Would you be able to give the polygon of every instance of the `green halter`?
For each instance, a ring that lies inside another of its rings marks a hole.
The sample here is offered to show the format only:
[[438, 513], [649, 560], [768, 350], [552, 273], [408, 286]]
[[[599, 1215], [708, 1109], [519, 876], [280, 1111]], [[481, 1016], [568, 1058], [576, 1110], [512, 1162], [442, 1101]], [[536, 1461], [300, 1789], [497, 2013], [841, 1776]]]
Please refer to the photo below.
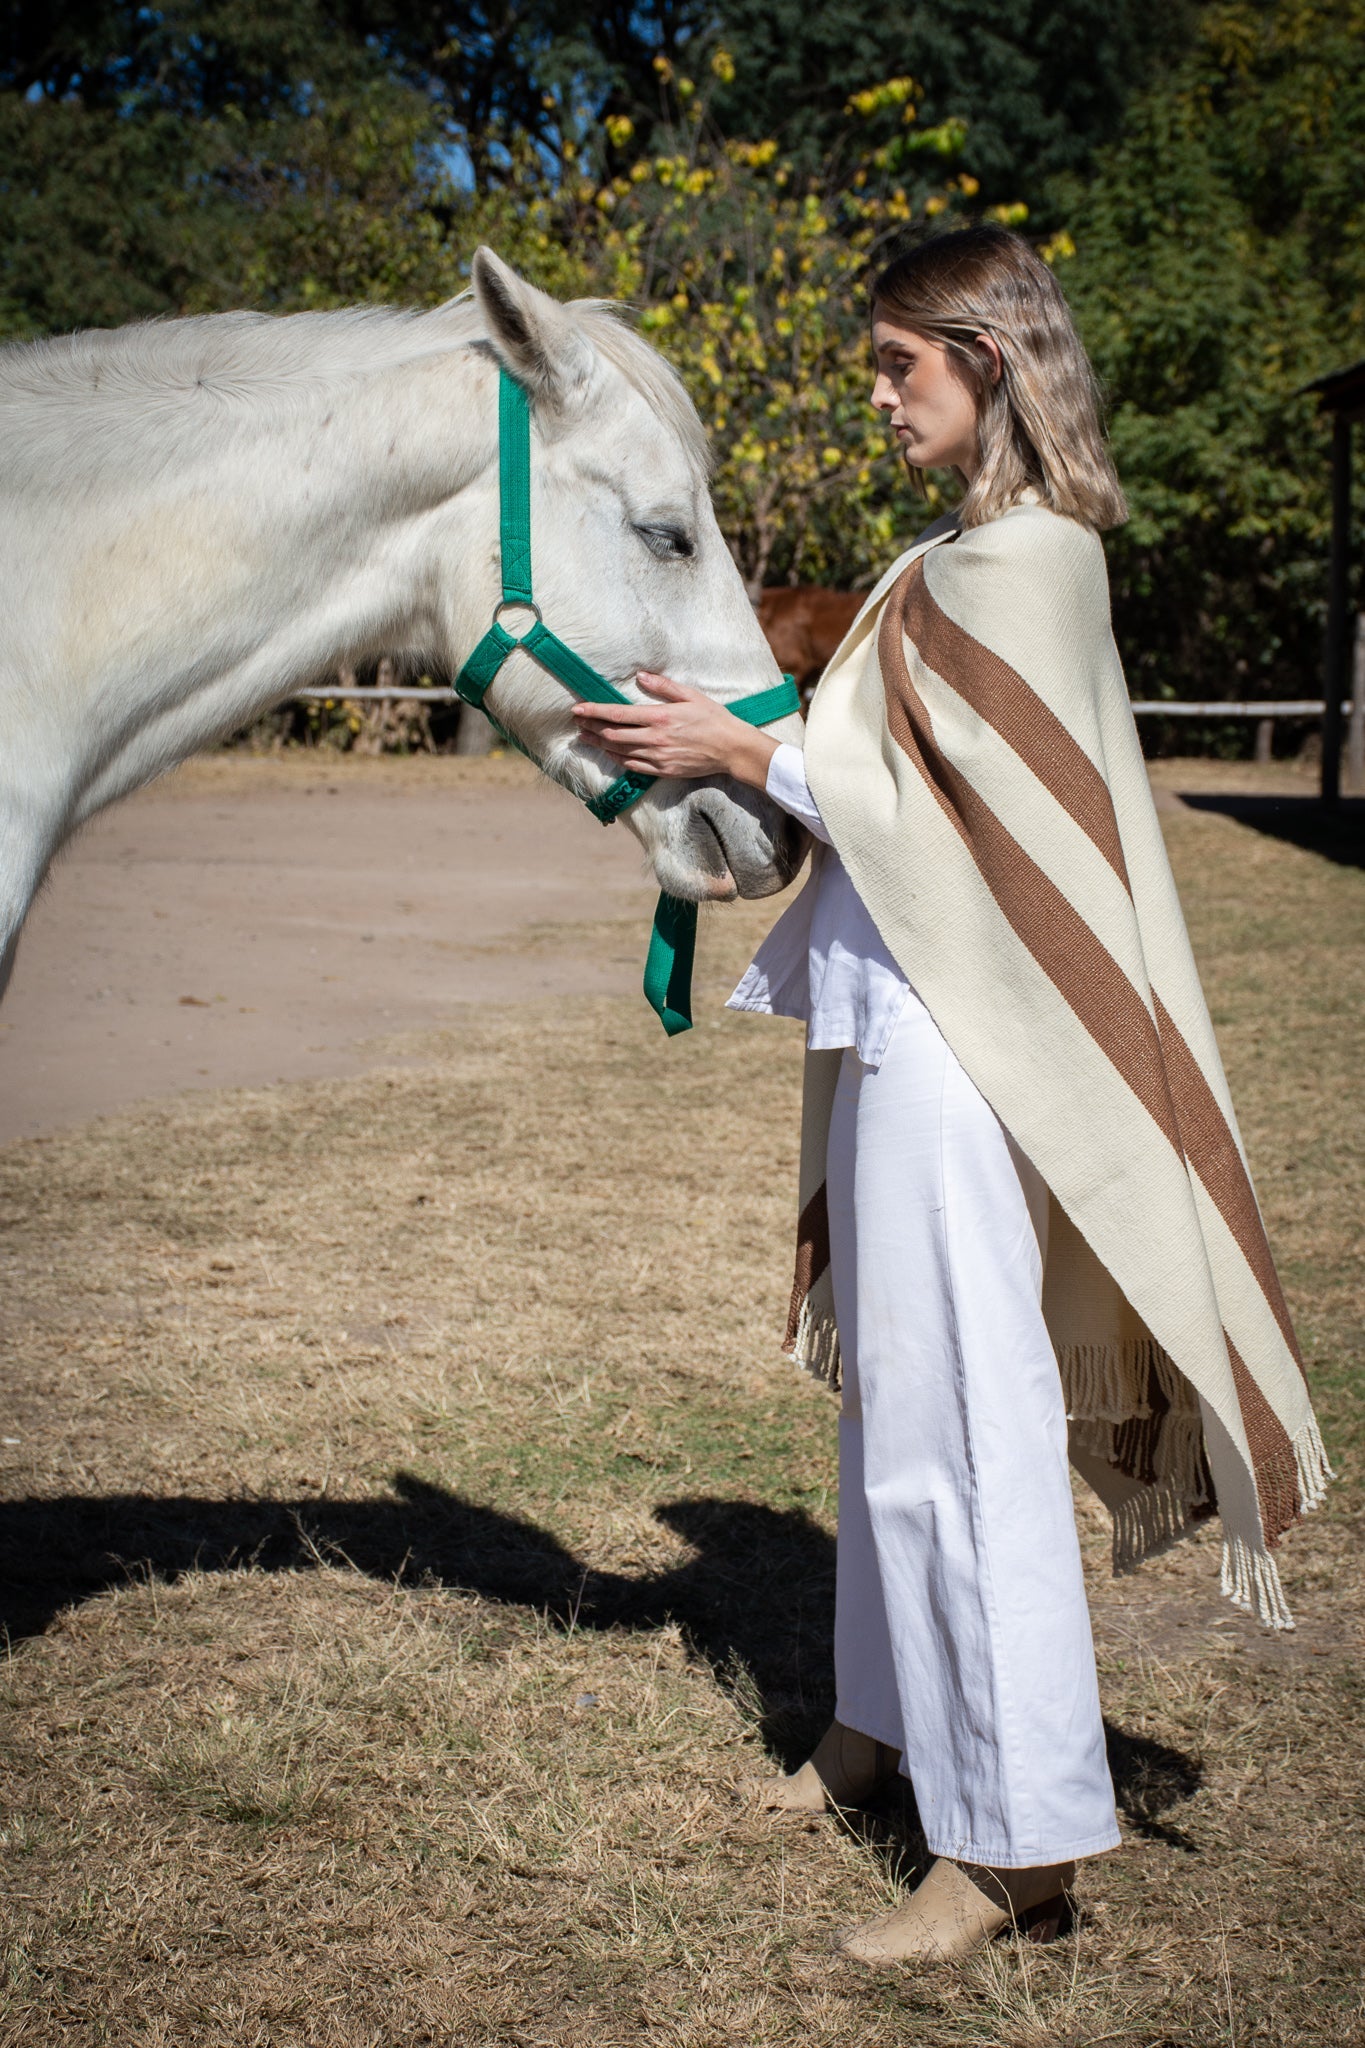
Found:
[[[529, 654], [577, 698], [625, 705], [634, 701], [585, 662], [545, 625], [533, 597], [530, 522], [530, 405], [526, 392], [503, 368], [499, 385], [499, 469], [502, 596], [490, 625], [466, 661], [455, 681], [455, 691], [464, 702], [483, 711], [507, 743], [526, 751], [485, 709], [485, 695], [509, 657], [519, 649]], [[661, 893], [656, 909], [643, 983], [645, 996], [670, 1036], [692, 1027], [690, 1001], [697, 918], [696, 904]], [[785, 674], [781, 684], [728, 704], [726, 708], [755, 728], [800, 711], [800, 698], [792, 677]], [[651, 786], [655, 777], [623, 772], [599, 796], [583, 799], [602, 824], [611, 824]], [[499, 615], [512, 606], [533, 612], [535, 622], [518, 638], [504, 629]]]

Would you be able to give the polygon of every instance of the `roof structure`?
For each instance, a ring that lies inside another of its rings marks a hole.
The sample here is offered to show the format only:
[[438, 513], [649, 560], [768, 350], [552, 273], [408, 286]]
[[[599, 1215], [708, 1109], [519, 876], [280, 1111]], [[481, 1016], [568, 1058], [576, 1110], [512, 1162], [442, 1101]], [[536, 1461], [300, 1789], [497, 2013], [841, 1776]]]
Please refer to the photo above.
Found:
[[1365, 417], [1365, 359], [1351, 366], [1328, 374], [1302, 387], [1304, 393], [1317, 394], [1322, 410], [1353, 419]]

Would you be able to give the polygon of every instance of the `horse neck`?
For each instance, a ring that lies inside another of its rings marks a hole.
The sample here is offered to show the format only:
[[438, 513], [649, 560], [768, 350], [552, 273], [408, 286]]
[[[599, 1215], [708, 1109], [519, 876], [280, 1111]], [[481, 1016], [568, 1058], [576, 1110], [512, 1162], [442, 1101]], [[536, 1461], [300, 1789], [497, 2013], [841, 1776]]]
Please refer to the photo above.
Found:
[[[398, 645], [428, 645], [437, 553], [448, 573], [472, 542], [462, 494], [493, 459], [496, 441], [495, 367], [479, 353], [461, 346], [367, 373], [327, 379], [207, 412], [202, 439], [159, 430], [154, 411], [131, 412], [114, 461], [106, 438], [91, 476], [82, 478], [78, 449], [63, 467], [59, 489], [30, 489], [6, 507], [18, 562], [17, 695], [36, 695], [48, 710], [47, 755], [66, 788], [72, 824], [222, 733], [242, 726], [342, 659]], [[9, 692], [0, 676], [0, 734]]]

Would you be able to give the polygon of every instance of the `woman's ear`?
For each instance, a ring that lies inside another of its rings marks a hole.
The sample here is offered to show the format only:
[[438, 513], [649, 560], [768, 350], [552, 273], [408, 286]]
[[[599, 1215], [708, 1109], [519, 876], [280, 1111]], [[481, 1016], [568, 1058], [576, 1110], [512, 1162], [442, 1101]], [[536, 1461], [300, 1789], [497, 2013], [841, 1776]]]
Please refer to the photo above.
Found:
[[990, 334], [978, 333], [974, 338], [974, 347], [982, 357], [989, 383], [993, 386], [998, 384], [1003, 374], [1003, 354], [997, 341]]

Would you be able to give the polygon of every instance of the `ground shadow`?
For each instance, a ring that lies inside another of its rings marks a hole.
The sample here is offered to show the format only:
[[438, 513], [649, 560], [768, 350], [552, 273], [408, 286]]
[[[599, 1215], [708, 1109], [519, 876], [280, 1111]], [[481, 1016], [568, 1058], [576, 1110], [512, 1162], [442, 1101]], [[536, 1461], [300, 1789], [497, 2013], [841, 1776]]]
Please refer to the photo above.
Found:
[[1202, 1782], [1202, 1761], [1149, 1738], [1134, 1736], [1106, 1721], [1105, 1728], [1108, 1760], [1119, 1806], [1136, 1833], [1189, 1853], [1198, 1853], [1198, 1845], [1182, 1831], [1159, 1818], [1193, 1795]]
[[1226, 815], [1260, 832], [1312, 852], [1343, 866], [1365, 867], [1365, 798], [1343, 798], [1334, 806], [1325, 806], [1317, 798], [1180, 792], [1180, 801], [1190, 809]]
[[264, 1571], [290, 1571], [322, 1560], [343, 1561], [373, 1577], [410, 1584], [433, 1583], [537, 1611], [582, 1628], [646, 1630], [674, 1620], [727, 1689], [744, 1696], [774, 1754], [793, 1764], [832, 1710], [827, 1669], [833, 1617], [833, 1543], [809, 1516], [741, 1501], [694, 1498], [659, 1505], [655, 1514], [685, 1541], [693, 1554], [672, 1570], [636, 1575], [590, 1569], [551, 1534], [537, 1525], [400, 1473], [390, 1499], [231, 1500], [137, 1495], [32, 1499], [0, 1504], [0, 1620], [13, 1642], [43, 1630], [61, 1608], [145, 1573], [167, 1580], [193, 1569], [212, 1571], [245, 1564]]
[[[810, 1748], [831, 1715], [834, 1541], [809, 1515], [740, 1500], [692, 1498], [660, 1504], [655, 1515], [686, 1542], [693, 1554], [670, 1570], [636, 1575], [590, 1569], [544, 1528], [401, 1473], [390, 1499], [274, 1501], [134, 1495], [32, 1499], [0, 1503], [0, 1620], [12, 1642], [42, 1632], [61, 1609], [146, 1573], [162, 1579], [244, 1565], [267, 1572], [300, 1569], [331, 1559], [388, 1582], [438, 1585], [545, 1614], [562, 1625], [597, 1630], [647, 1630], [678, 1624], [691, 1650], [754, 1718], [776, 1765], [792, 1769]], [[1180, 1846], [1191, 1846], [1158, 1818], [1198, 1788], [1200, 1763], [1158, 1743], [1108, 1727], [1109, 1754], [1120, 1806], [1141, 1831]], [[909, 1873], [923, 1856], [908, 1788], [895, 1788], [864, 1822], [867, 1845]]]

